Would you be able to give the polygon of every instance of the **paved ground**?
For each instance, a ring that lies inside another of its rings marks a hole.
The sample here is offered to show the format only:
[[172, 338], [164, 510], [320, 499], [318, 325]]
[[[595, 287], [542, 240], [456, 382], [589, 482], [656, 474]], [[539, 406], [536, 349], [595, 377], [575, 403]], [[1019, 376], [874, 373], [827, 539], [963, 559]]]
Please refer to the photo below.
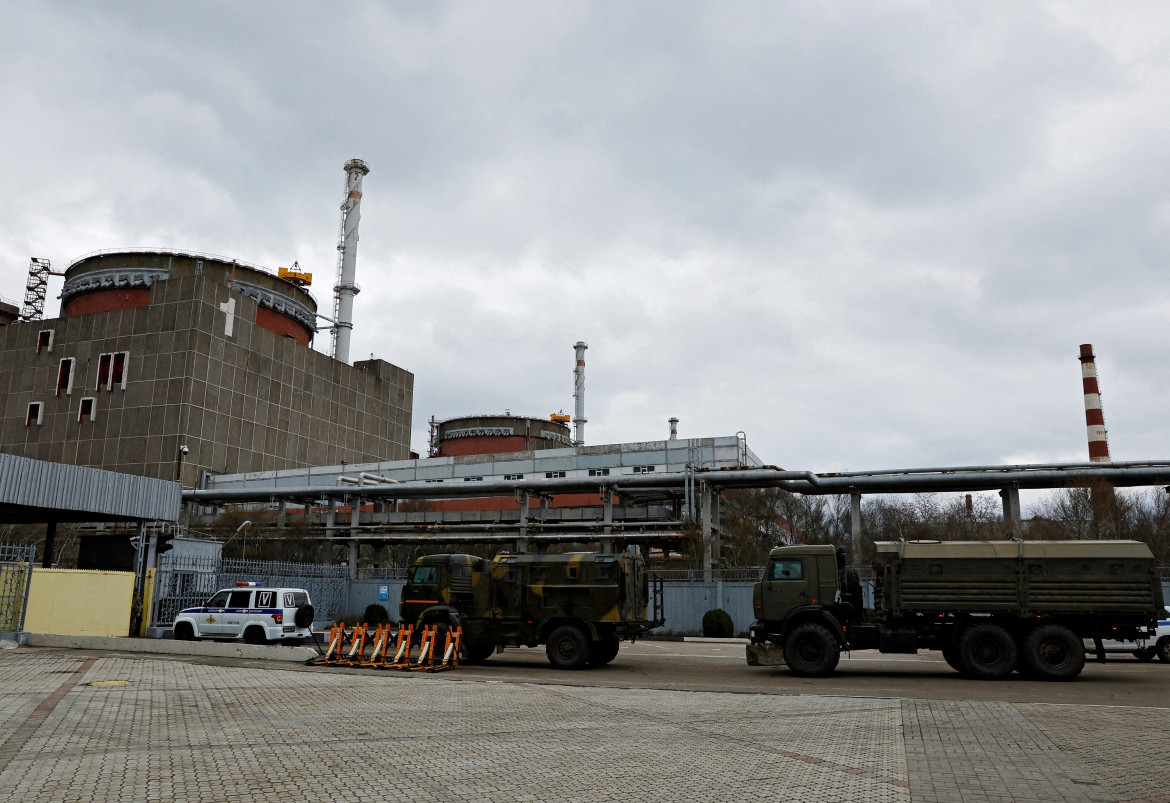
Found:
[[[840, 801], [1056, 800], [1170, 800], [1169, 709], [1151, 705], [1106, 705], [839, 695], [820, 688], [797, 694], [765, 671], [775, 692], [750, 693], [669, 688], [624, 687], [610, 684], [642, 656], [662, 657], [640, 643], [604, 671], [572, 673], [530, 670], [551, 682], [533, 682], [524, 660], [439, 675], [320, 669], [266, 663], [25, 648], [0, 653], [0, 791], [13, 800], [278, 800], [327, 797], [337, 800], [777, 800]], [[674, 645], [669, 649], [707, 665], [717, 681], [720, 665], [707, 645]], [[1170, 681], [1168, 668], [1146, 666], [1149, 676]], [[1010, 697], [1012, 684], [982, 684]], [[1112, 682], [1106, 678], [1083, 688], [1099, 692]], [[1026, 686], [1076, 688], [1078, 683]]]

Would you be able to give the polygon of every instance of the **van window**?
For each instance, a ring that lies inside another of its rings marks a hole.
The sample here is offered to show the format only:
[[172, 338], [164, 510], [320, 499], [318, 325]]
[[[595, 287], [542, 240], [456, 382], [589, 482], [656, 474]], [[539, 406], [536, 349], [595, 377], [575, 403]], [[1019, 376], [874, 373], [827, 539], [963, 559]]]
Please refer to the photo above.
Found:
[[245, 591], [231, 591], [229, 601], [226, 607], [231, 608], [247, 608], [251, 607], [250, 602], [252, 594], [250, 589]]
[[230, 592], [225, 590], [217, 593], [208, 601], [204, 607], [211, 608], [222, 608], [226, 607]]
[[276, 607], [276, 602], [277, 592], [273, 591], [257, 591], [256, 608], [272, 608]]
[[769, 578], [773, 580], [803, 580], [803, 564], [801, 559], [795, 560], [779, 560], [773, 563]]
[[284, 607], [289, 608], [296, 608], [308, 602], [307, 595], [303, 592], [285, 592], [284, 597]]

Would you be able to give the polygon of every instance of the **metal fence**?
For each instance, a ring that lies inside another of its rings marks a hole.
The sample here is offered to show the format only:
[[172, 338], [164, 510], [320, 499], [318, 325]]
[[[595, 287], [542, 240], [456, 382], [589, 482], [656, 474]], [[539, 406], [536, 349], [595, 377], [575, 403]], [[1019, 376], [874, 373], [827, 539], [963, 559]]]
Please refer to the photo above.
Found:
[[32, 570], [36, 554], [36, 547], [31, 545], [0, 545], [0, 633], [20, 633], [23, 629], [29, 591], [31, 584]]
[[356, 579], [375, 579], [402, 580], [407, 578], [412, 570], [412, 567], [358, 567]]
[[[764, 569], [760, 567], [745, 567], [741, 568], [727, 568], [711, 569], [709, 580], [733, 582], [741, 581], [756, 582], [761, 579]], [[649, 572], [665, 582], [704, 582], [708, 580], [703, 569], [667, 569], [661, 570], [650, 567]]]
[[348, 567], [344, 565], [318, 564], [230, 559], [214, 557], [163, 554], [158, 561], [151, 624], [156, 627], [168, 627], [183, 608], [199, 607], [218, 590], [242, 581], [252, 581], [271, 586], [304, 588], [312, 599], [316, 621], [329, 621], [344, 609], [347, 600], [348, 580]]

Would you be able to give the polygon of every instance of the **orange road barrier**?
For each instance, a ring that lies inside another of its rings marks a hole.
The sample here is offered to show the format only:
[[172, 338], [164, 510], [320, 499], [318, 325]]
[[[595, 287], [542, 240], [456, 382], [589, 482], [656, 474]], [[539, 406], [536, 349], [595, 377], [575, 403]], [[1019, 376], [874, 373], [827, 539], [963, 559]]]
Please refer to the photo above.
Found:
[[338, 622], [331, 627], [329, 645], [323, 660], [324, 663], [336, 663], [338, 659], [346, 638], [345, 622]]
[[424, 626], [422, 630], [422, 640], [419, 654], [416, 662], [412, 665], [405, 668], [408, 671], [424, 670], [434, 663], [434, 649], [438, 634], [438, 625]]
[[400, 668], [409, 666], [411, 659], [410, 655], [414, 632], [413, 626], [403, 623], [397, 632], [395, 647], [395, 653], [392, 659], [376, 668]]
[[364, 650], [367, 637], [367, 625], [363, 623], [354, 627], [350, 637], [351, 647], [347, 654], [345, 659], [336, 661], [337, 665], [353, 665], [360, 664], [364, 659]]
[[373, 635], [372, 650], [368, 660], [361, 661], [359, 665], [365, 667], [378, 667], [380, 657], [384, 662], [386, 646], [392, 633], [390, 624], [383, 625], [379, 624], [376, 628]]
[[436, 665], [430, 666], [426, 671], [433, 672], [444, 671], [459, 667], [459, 653], [461, 646], [462, 632], [461, 627], [457, 626], [447, 630], [444, 651], [441, 661]]

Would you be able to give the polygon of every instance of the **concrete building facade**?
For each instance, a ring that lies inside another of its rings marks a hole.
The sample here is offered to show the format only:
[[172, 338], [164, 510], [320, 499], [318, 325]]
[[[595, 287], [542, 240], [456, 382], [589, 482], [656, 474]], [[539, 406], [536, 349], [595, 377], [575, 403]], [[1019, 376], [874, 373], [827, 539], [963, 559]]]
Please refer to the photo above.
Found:
[[206, 472], [232, 473], [408, 458], [414, 375], [379, 358], [347, 365], [307, 346], [316, 330], [316, 303], [305, 289], [254, 267], [214, 257], [171, 251], [107, 252], [78, 260], [67, 270], [60, 318], [0, 326], [0, 452], [42, 459], [198, 484]]

